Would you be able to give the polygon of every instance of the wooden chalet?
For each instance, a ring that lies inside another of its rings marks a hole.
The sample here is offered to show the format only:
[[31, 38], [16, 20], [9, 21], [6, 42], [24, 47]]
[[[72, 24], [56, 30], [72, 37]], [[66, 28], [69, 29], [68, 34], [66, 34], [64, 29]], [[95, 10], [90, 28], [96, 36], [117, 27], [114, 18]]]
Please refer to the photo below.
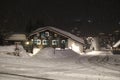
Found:
[[76, 52], [79, 53], [83, 52], [84, 41], [83, 39], [72, 34], [63, 30], [62, 30], [54, 27], [49, 26], [45, 27], [39, 28], [34, 31], [29, 35], [28, 40], [30, 41], [30, 45], [31, 44], [35, 47], [41, 48], [50, 47], [64, 49], [71, 49]]

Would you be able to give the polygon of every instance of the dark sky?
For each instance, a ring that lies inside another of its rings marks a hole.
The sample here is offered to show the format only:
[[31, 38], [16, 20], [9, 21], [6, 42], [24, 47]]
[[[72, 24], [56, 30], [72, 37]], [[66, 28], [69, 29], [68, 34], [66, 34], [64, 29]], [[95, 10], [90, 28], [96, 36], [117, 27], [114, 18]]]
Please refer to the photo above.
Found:
[[79, 0], [79, 2], [75, 2], [75, 0], [69, 2], [64, 0], [65, 1], [59, 0], [61, 1], [55, 0], [56, 1], [48, 0], [50, 1], [40, 0], [1, 0], [0, 3], [0, 29], [6, 29], [9, 31], [16, 31], [23, 32], [25, 31], [25, 27], [29, 25], [30, 23], [34, 26], [38, 24], [43, 25], [43, 24], [46, 25], [55, 26], [69, 31], [75, 27], [79, 27], [77, 28], [82, 32], [111, 32], [117, 29], [120, 29], [120, 0]]

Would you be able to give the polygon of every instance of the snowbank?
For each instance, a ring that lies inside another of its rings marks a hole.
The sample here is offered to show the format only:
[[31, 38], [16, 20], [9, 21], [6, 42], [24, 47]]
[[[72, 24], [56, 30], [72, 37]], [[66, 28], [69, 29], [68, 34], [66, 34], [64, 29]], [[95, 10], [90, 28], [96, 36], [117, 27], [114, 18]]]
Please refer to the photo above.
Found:
[[90, 51], [92, 52], [87, 52], [86, 55], [112, 55], [112, 52], [110, 51]]
[[80, 55], [76, 53], [69, 49], [65, 50], [56, 50], [53, 48], [45, 48], [41, 50], [34, 56], [42, 58], [59, 58], [72, 57], [76, 57], [80, 56]]
[[15, 52], [15, 45], [11, 45], [9, 46], [0, 46], [0, 52]]
[[[15, 52], [15, 47], [16, 49], [15, 45], [11, 45], [9, 46], [0, 46], [0, 54], [12, 54], [12, 56]], [[22, 57], [27, 57], [28, 56], [22, 45], [18, 45], [19, 51], [19, 56]]]

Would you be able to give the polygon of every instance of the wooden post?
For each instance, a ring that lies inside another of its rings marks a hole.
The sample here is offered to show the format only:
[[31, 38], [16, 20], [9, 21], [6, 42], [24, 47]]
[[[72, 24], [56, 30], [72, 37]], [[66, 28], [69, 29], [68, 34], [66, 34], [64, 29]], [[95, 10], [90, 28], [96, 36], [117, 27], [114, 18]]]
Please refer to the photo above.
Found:
[[15, 55], [18, 56], [19, 56], [19, 52], [18, 43], [16, 41], [15, 46]]

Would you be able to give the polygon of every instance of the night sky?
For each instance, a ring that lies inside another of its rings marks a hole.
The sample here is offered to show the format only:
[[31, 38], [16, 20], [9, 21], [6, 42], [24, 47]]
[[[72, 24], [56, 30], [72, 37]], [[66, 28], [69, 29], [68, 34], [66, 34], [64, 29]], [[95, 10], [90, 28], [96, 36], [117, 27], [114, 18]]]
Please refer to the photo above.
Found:
[[66, 30], [70, 31], [75, 28], [73, 27], [78, 27], [78, 31], [79, 30], [82, 32], [107, 32], [109, 33], [115, 30], [120, 29], [120, 0], [79, 0], [79, 2], [75, 2], [75, 0], [71, 1], [57, 1], [59, 0], [54, 1], [48, 0], [50, 1], [40, 0], [0, 0], [0, 30], [2, 30], [6, 29], [9, 31], [25, 32], [26, 26], [29, 26], [30, 24], [33, 26], [39, 25], [42, 26], [53, 26]]

